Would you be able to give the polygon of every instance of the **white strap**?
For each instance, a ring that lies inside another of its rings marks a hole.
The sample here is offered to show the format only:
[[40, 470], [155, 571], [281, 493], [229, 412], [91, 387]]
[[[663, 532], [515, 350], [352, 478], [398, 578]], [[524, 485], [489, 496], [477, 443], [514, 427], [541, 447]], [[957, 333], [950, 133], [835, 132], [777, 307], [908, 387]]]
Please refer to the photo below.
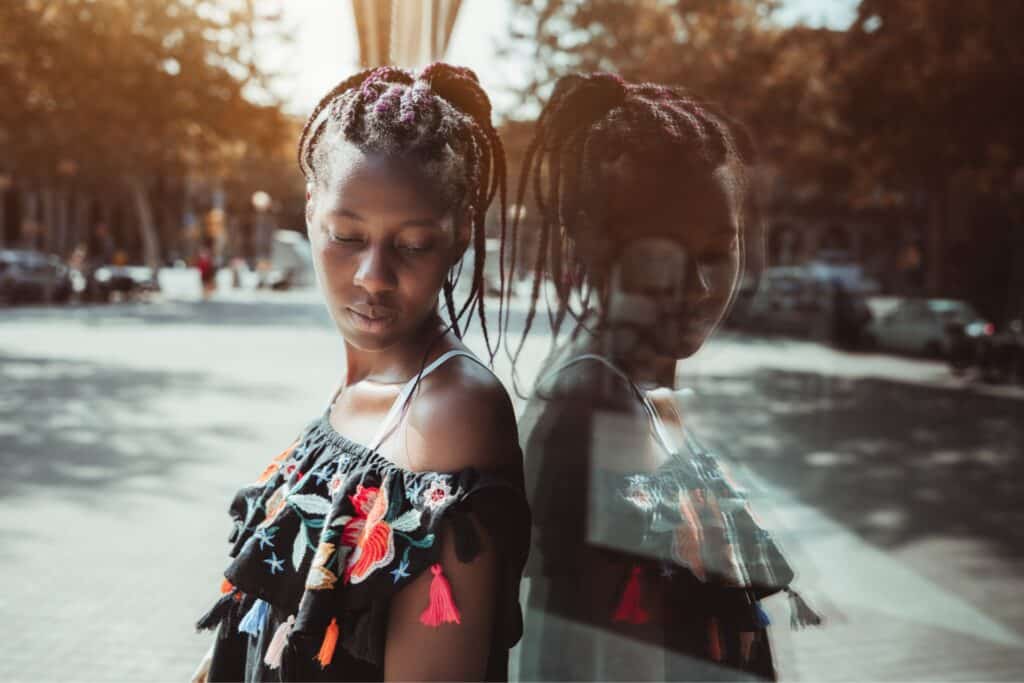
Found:
[[667, 452], [673, 452], [670, 439], [659, 414], [647, 394], [643, 391], [629, 378], [627, 374], [604, 357], [597, 354], [588, 353], [579, 355], [560, 365], [545, 375], [543, 379], [536, 384], [539, 384], [570, 366], [585, 360], [595, 360], [601, 363], [632, 387], [648, 414], [656, 438]]
[[421, 380], [452, 358], [459, 356], [465, 356], [482, 365], [481, 361], [467, 351], [455, 349], [444, 353], [428, 365], [424, 369], [405, 384], [389, 410], [369, 446], [371, 450], [376, 450], [396, 425], [407, 404], [420, 380]]

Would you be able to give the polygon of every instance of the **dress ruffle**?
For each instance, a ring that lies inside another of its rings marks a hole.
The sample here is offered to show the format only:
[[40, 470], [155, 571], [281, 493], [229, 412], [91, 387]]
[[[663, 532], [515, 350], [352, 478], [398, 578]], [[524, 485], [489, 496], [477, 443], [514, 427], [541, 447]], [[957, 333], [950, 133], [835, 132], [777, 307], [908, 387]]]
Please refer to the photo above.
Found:
[[[352, 655], [379, 664], [384, 651], [381, 635], [389, 598], [439, 560], [442, 521], [452, 523], [458, 560], [468, 563], [481, 547], [471, 516], [495, 539], [517, 581], [529, 546], [529, 517], [519, 469], [483, 472], [470, 467], [456, 472], [413, 472], [400, 468], [376, 452], [337, 434], [324, 416], [310, 424], [291, 446], [270, 462], [256, 482], [239, 490], [229, 508], [234, 524], [229, 538], [233, 560], [223, 574], [234, 590], [248, 600], [263, 600], [279, 615], [295, 615], [290, 640], [320, 641], [334, 620], [340, 633], [339, 643]], [[508, 648], [519, 639], [521, 624], [518, 605], [509, 604], [508, 623], [498, 625]], [[199, 626], [219, 623], [213, 609]], [[237, 624], [238, 606], [225, 612]]]

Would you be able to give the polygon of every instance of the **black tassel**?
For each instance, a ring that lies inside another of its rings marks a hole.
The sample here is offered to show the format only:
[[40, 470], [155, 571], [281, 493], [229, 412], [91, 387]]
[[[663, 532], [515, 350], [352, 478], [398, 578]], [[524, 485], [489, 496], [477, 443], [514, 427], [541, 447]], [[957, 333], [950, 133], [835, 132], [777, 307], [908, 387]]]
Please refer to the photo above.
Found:
[[796, 631], [803, 627], [814, 626], [819, 626], [822, 622], [822, 618], [813, 610], [809, 606], [799, 594], [794, 590], [786, 588], [790, 600], [791, 616], [791, 628]]
[[233, 590], [224, 594], [216, 602], [211, 609], [198, 620], [196, 624], [196, 629], [198, 632], [215, 629], [228, 614], [234, 601], [237, 590]]
[[481, 544], [479, 536], [472, 520], [460, 510], [451, 516], [454, 537], [456, 556], [460, 562], [467, 563], [473, 560], [481, 550]]

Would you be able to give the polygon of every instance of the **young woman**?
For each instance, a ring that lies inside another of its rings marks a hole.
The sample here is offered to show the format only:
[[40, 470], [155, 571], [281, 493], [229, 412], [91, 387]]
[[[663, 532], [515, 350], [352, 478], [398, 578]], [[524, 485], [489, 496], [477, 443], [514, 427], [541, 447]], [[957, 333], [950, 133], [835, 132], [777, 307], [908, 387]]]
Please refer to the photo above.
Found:
[[[509, 649], [520, 636], [518, 584], [528, 545], [529, 526], [514, 415], [502, 384], [460, 343], [458, 320], [475, 305], [485, 330], [482, 296], [484, 213], [499, 189], [504, 196], [504, 160], [501, 144], [490, 120], [490, 104], [472, 71], [436, 63], [415, 76], [392, 67], [364, 71], [338, 85], [317, 105], [302, 134], [298, 159], [308, 182], [306, 219], [319, 284], [346, 349], [346, 374], [323, 412], [236, 497], [230, 508], [235, 527], [221, 597], [197, 627], [218, 629], [214, 644], [196, 677], [201, 680], [504, 680]], [[452, 294], [463, 255], [471, 241], [476, 249], [470, 297], [458, 308]], [[443, 295], [448, 321], [437, 310]]]
[[[561, 78], [540, 118], [521, 178], [519, 205], [531, 183], [542, 218], [530, 321], [545, 278], [555, 292], [554, 327], [574, 320], [571, 336], [549, 359], [521, 421], [528, 489], [534, 514], [534, 543], [527, 572], [530, 580], [520, 674], [523, 680], [730, 680], [775, 677], [761, 598], [787, 588], [793, 573], [772, 540], [752, 516], [743, 493], [684, 424], [673, 391], [677, 361], [695, 353], [723, 318], [737, 289], [755, 227], [748, 221], [745, 168], [750, 154], [725, 119], [679, 91], [648, 84], [632, 85], [608, 73]], [[817, 619], [793, 593], [795, 624]]]

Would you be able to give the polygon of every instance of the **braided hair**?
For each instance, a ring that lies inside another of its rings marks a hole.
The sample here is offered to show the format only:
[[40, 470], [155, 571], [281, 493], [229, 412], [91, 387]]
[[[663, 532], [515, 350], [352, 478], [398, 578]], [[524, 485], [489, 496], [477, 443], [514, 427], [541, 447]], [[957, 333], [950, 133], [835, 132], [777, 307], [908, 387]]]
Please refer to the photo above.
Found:
[[[604, 219], [611, 187], [606, 174], [607, 164], [624, 159], [644, 165], [676, 187], [707, 180], [723, 165], [731, 168], [730, 180], [745, 198], [747, 182], [745, 167], [754, 161], [753, 143], [742, 127], [678, 88], [646, 83], [632, 84], [609, 72], [561, 77], [542, 111], [522, 165], [516, 203], [519, 208], [512, 224], [512, 269], [517, 259], [516, 246], [522, 207], [530, 190], [540, 214], [539, 241], [533, 267], [533, 286], [523, 335], [511, 359], [517, 361], [533, 322], [544, 276], [550, 274], [557, 299], [555, 312], [548, 311], [555, 337], [568, 313], [580, 324], [591, 311], [593, 296], [606, 305], [609, 288], [602, 269], [614, 255], [608, 240], [610, 227]], [[743, 236], [746, 222], [740, 217], [741, 272], [747, 241]], [[585, 269], [581, 256], [585, 251], [588, 255]], [[626, 184], [638, 180], [626, 176]]]
[[486, 248], [485, 217], [496, 195], [500, 197], [501, 243], [505, 240], [506, 167], [504, 149], [491, 120], [491, 104], [474, 71], [438, 62], [427, 66], [417, 74], [396, 67], [384, 66], [362, 71], [337, 84], [318, 103], [303, 127], [298, 147], [298, 165], [309, 184], [325, 183], [329, 175], [333, 156], [340, 141], [351, 143], [362, 151], [411, 158], [421, 165], [427, 177], [436, 178], [441, 202], [458, 215], [469, 215], [471, 226], [471, 238], [474, 249], [474, 267], [470, 292], [460, 308], [455, 306], [454, 293], [461, 270], [461, 264], [450, 273], [442, 288], [450, 328], [461, 338], [460, 321], [475, 305], [491, 361], [500, 343], [500, 335], [492, 348], [484, 313], [483, 284]]

